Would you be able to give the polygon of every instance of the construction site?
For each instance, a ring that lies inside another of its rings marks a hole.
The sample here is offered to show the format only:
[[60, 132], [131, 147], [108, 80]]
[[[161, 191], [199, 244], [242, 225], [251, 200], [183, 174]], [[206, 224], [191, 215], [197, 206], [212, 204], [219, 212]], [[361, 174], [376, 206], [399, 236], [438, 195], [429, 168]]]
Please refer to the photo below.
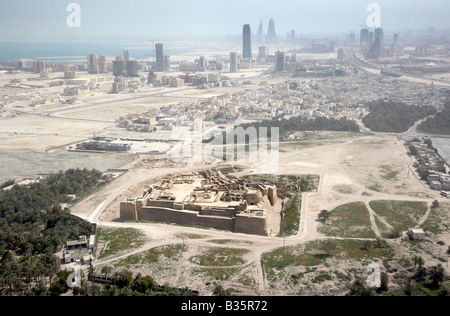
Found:
[[151, 186], [144, 191], [142, 197], [128, 200], [120, 203], [120, 221], [146, 221], [172, 223], [180, 225], [200, 226], [241, 233], [269, 236], [278, 234], [280, 230], [281, 216], [283, 210], [291, 198], [291, 194], [281, 194], [276, 185], [270, 182], [265, 183], [241, 179], [228, 175], [225, 169], [209, 169], [195, 172], [180, 174], [165, 178], [160, 182]]

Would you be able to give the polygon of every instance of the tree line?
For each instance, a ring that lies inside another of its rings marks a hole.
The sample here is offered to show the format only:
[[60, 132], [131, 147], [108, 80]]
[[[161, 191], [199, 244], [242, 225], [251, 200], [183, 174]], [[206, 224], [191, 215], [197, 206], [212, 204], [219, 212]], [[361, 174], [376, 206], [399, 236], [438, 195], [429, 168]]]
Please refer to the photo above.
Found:
[[[320, 117], [313, 119], [297, 116], [299, 117], [293, 117], [289, 119], [283, 118], [275, 118], [272, 120], [268, 120], [249, 123], [238, 126], [246, 130], [250, 128], [255, 128], [258, 137], [266, 137], [266, 135], [259, 135], [260, 128], [267, 128], [267, 136], [268, 138], [272, 137], [272, 128], [278, 128], [280, 137], [281, 138], [291, 132], [306, 131], [325, 131], [348, 132], [360, 132], [360, 129], [357, 123], [351, 120]], [[224, 144], [233, 136], [234, 130], [228, 133], [224, 132], [222, 134], [222, 139]], [[235, 134], [235, 143], [237, 140], [237, 136]], [[247, 144], [248, 140], [246, 140]]]
[[427, 117], [428, 116], [436, 114], [436, 109], [432, 107], [411, 106], [401, 102], [378, 100], [367, 104], [370, 113], [363, 118], [362, 121], [366, 127], [375, 132], [396, 133], [403, 133], [407, 131], [418, 121]]
[[78, 169], [71, 169], [48, 177], [36, 183], [28, 185], [15, 185], [10, 190], [0, 190], [0, 291], [20, 291], [24, 284], [37, 284], [55, 276], [59, 269], [59, 259], [54, 255], [65, 244], [67, 240], [76, 239], [81, 235], [89, 235], [93, 233], [93, 229], [90, 223], [70, 214], [70, 210], [61, 206], [66, 203], [74, 203], [70, 195], [81, 197], [90, 193], [100, 185], [109, 180], [96, 170]]
[[430, 118], [423, 122], [418, 126], [418, 130], [425, 133], [432, 134], [446, 135], [450, 135], [450, 100], [446, 101], [443, 111], [437, 113], [434, 117]]
[[53, 282], [46, 293], [46, 295], [53, 296], [58, 296], [67, 293], [77, 296], [194, 296], [194, 292], [187, 287], [180, 289], [174, 288], [166, 284], [161, 286], [156, 283], [152, 276], [137, 274], [134, 278], [132, 272], [126, 269], [115, 272], [110, 276], [112, 268], [108, 266], [104, 266], [100, 271], [110, 282], [107, 284], [100, 286], [97, 283], [88, 281], [95, 275], [94, 267], [89, 267], [87, 279], [84, 273], [81, 271], [81, 282], [80, 287], [74, 287], [71, 294], [69, 291], [70, 289], [67, 284], [67, 280], [72, 272], [68, 271], [60, 271], [55, 282]]

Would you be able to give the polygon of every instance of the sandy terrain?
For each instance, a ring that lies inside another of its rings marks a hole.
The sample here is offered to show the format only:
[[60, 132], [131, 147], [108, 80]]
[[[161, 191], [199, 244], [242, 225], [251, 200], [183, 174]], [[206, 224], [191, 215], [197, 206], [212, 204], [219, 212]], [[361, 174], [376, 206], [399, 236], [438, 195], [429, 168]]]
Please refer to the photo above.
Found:
[[[33, 108], [27, 107], [28, 99], [34, 91], [21, 91], [24, 95], [24, 101], [7, 105], [8, 111], [17, 116], [0, 119], [0, 164], [11, 170], [30, 169], [24, 174], [57, 171], [73, 166], [96, 166], [100, 169], [121, 167], [129, 171], [91, 196], [77, 204], [71, 211], [76, 215], [96, 223], [101, 227], [124, 228], [137, 228], [145, 234], [147, 242], [136, 250], [95, 262], [96, 267], [107, 264], [125, 266], [121, 261], [136, 255], [142, 255], [148, 251], [176, 245], [186, 246], [174, 259], [133, 266], [133, 270], [153, 275], [160, 284], [167, 282], [175, 286], [186, 285], [208, 296], [212, 287], [206, 284], [219, 280], [225, 286], [245, 294], [282, 295], [299, 293], [301, 288], [286, 281], [290, 275], [305, 272], [305, 267], [288, 266], [275, 281], [269, 277], [261, 262], [263, 255], [277, 250], [285, 245], [296, 255], [308, 242], [326, 238], [316, 230], [321, 225], [317, 220], [317, 216], [322, 209], [330, 210], [350, 202], [362, 202], [366, 204], [374, 200], [422, 201], [428, 204], [437, 199], [443, 202], [438, 192], [432, 191], [420, 181], [414, 171], [408, 168], [412, 162], [403, 143], [394, 136], [349, 134], [341, 133], [321, 133], [319, 137], [305, 135], [306, 144], [293, 142], [281, 145], [278, 174], [320, 174], [319, 192], [303, 194], [300, 230], [297, 235], [286, 238], [253, 236], [213, 230], [151, 223], [123, 223], [117, 222], [119, 212], [118, 205], [123, 199], [141, 196], [144, 188], [166, 174], [204, 168], [204, 164], [160, 164], [144, 160], [150, 157], [142, 157], [135, 161], [123, 155], [103, 155], [91, 154], [60, 156], [67, 153], [63, 148], [94, 136], [127, 136], [114, 128], [114, 121], [118, 116], [195, 98], [204, 98], [242, 88], [224, 88], [211, 90], [173, 89], [118, 96], [102, 94], [77, 105], [52, 105]], [[208, 253], [213, 248], [247, 250], [238, 261], [226, 266], [201, 264], [199, 257]], [[345, 294], [339, 282], [324, 282], [319, 285], [309, 284], [304, 286], [311, 293]], [[363, 273], [367, 263], [336, 260], [332, 261], [333, 269], [342, 272], [351, 267]], [[428, 265], [437, 264], [440, 248], [433, 244], [424, 254]], [[411, 257], [414, 251], [395, 241], [389, 241], [399, 256]], [[247, 165], [254, 174], [267, 172], [266, 166], [260, 162]], [[450, 236], [448, 231], [436, 237], [446, 245], [450, 244]], [[376, 214], [370, 210], [374, 230], [377, 232]], [[321, 264], [317, 272], [331, 270]], [[50, 153], [56, 160], [51, 160], [43, 153]], [[2, 173], [0, 179], [7, 178], [8, 173]]]
[[[298, 235], [286, 238], [251, 236], [207, 229], [180, 227], [171, 225], [153, 224], [120, 223], [115, 221], [118, 216], [118, 204], [122, 199], [140, 196], [144, 187], [152, 183], [156, 177], [187, 169], [160, 169], [146, 170], [138, 163], [129, 165], [129, 172], [91, 198], [73, 208], [75, 214], [97, 222], [103, 227], [132, 227], [143, 230], [149, 241], [143, 246], [129, 253], [96, 262], [97, 267], [106, 264], [127, 267], [124, 260], [141, 256], [148, 252], [183, 244], [185, 249], [174, 259], [165, 262], [162, 256], [159, 263], [128, 266], [134, 270], [149, 274], [170, 284], [187, 284], [205, 294], [210, 293], [211, 287], [205, 284], [224, 278], [223, 284], [239, 293], [250, 294], [283, 295], [300, 293], [300, 288], [284, 281], [268, 280], [261, 264], [262, 256], [285, 245], [294, 249], [311, 241], [327, 238], [316, 231], [320, 224], [317, 220], [318, 213], [324, 209], [331, 210], [340, 205], [351, 202], [360, 201], [366, 204], [374, 200], [422, 201], [429, 203], [435, 199], [440, 199], [438, 192], [431, 191], [407, 169], [411, 161], [403, 142], [392, 136], [358, 136], [342, 134], [324, 133], [325, 141], [317, 141], [301, 149], [292, 148], [288, 151], [280, 154], [279, 174], [317, 174], [321, 176], [319, 192], [303, 194], [301, 230]], [[220, 267], [201, 267], [193, 258], [217, 248], [226, 249], [247, 249], [246, 254], [242, 257], [243, 263], [234, 266]], [[329, 281], [315, 285], [311, 284], [301, 289], [313, 293], [346, 294], [339, 283]], [[353, 261], [337, 260], [333, 260], [334, 270], [343, 272], [352, 269], [364, 273], [365, 266]], [[390, 245], [406, 256], [412, 256], [411, 251], [395, 241], [390, 241]], [[286, 269], [284, 273], [297, 273], [305, 271], [294, 266]], [[388, 180], [384, 171], [387, 165], [396, 175]], [[450, 235], [447, 233], [439, 236], [446, 244], [450, 243]], [[264, 171], [259, 168], [260, 163], [250, 166], [255, 174]], [[217, 269], [224, 273], [222, 277], [208, 275]], [[426, 258], [427, 264], [432, 265], [438, 262], [430, 256]], [[229, 240], [231, 244], [217, 244], [216, 240]], [[379, 221], [375, 221], [376, 214], [371, 211], [375, 227]], [[319, 266], [319, 272], [328, 271], [323, 266]], [[191, 165], [189, 169], [202, 166]], [[250, 280], [248, 285], [243, 279]], [[138, 170], [134, 166], [140, 166]]]

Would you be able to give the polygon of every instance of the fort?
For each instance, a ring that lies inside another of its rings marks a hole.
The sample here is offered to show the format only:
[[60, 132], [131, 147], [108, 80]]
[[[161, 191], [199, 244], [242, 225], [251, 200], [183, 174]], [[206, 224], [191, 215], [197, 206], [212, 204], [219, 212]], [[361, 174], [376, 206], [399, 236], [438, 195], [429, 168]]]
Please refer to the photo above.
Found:
[[165, 178], [145, 190], [142, 197], [128, 200], [120, 203], [120, 221], [147, 221], [199, 226], [242, 233], [266, 236], [278, 234], [280, 230], [281, 214], [290, 198], [280, 193], [275, 184], [264, 183], [250, 180], [239, 179], [229, 175], [222, 169], [212, 169], [184, 174], [180, 174]]

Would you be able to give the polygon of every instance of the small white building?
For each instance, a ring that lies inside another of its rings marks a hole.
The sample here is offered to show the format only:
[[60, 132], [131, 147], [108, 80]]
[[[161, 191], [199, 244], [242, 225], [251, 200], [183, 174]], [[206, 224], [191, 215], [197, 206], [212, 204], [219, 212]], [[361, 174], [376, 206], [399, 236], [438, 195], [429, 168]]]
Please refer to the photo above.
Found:
[[80, 236], [78, 240], [68, 241], [64, 250], [63, 255], [64, 262], [67, 264], [70, 263], [78, 262], [78, 261], [82, 264], [89, 264], [93, 259], [92, 255], [94, 250], [95, 242], [95, 235], [91, 235], [89, 239], [85, 236]]
[[425, 232], [421, 229], [415, 228], [411, 228], [413, 229], [409, 229], [408, 233], [411, 238], [416, 241], [420, 241], [425, 239]]

